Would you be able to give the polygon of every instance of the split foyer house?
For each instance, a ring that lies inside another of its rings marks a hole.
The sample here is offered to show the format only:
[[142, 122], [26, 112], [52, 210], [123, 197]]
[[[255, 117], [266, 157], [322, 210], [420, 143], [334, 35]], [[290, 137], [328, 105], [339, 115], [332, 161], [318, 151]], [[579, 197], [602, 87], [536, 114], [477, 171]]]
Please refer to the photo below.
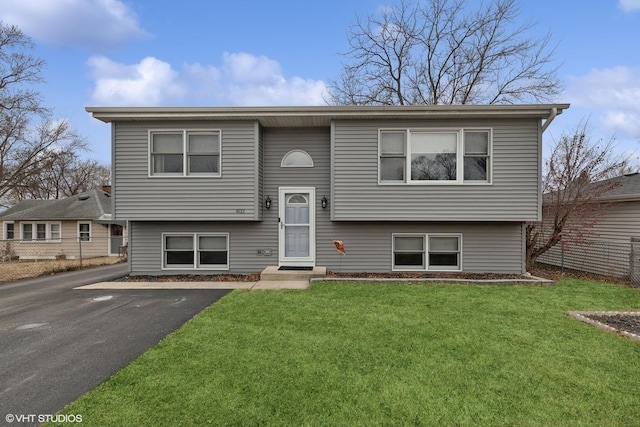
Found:
[[[116, 220], [129, 222], [129, 263], [132, 274], [162, 274], [216, 272], [255, 273], [271, 265], [290, 267], [325, 266], [330, 270], [379, 272], [394, 271], [448, 271], [524, 273], [525, 222], [541, 219], [541, 160], [543, 131], [568, 104], [541, 105], [443, 106], [167, 108], [89, 107], [87, 111], [112, 126], [113, 186], [113, 213]], [[337, 253], [333, 240], [343, 241], [347, 255]]]

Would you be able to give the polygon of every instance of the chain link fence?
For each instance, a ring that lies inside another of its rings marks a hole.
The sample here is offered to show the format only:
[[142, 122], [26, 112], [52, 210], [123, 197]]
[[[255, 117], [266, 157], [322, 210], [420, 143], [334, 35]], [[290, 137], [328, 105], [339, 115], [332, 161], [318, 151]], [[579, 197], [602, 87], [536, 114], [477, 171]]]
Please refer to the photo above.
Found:
[[548, 264], [562, 268], [572, 269], [624, 280], [635, 286], [640, 286], [640, 239], [631, 238], [629, 242], [619, 241], [590, 240], [578, 241], [562, 241], [538, 258], [538, 262]]
[[99, 237], [93, 236], [89, 238], [72, 238], [21, 240], [17, 239], [7, 240], [0, 240], [0, 283], [62, 271], [91, 266], [109, 264], [120, 262], [126, 257], [127, 248], [123, 244], [123, 237]]

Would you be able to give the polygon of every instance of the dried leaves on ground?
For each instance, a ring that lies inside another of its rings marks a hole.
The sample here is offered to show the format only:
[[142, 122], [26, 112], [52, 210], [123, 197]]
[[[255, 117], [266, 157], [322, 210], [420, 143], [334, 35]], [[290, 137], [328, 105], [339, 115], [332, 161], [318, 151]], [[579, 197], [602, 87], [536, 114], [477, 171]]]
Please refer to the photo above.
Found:
[[118, 257], [100, 257], [85, 259], [81, 262], [80, 260], [53, 260], [37, 261], [33, 260], [4, 262], [0, 263], [0, 283], [13, 281], [70, 271], [77, 270], [81, 268], [87, 268], [113, 264], [123, 262], [125, 259]]

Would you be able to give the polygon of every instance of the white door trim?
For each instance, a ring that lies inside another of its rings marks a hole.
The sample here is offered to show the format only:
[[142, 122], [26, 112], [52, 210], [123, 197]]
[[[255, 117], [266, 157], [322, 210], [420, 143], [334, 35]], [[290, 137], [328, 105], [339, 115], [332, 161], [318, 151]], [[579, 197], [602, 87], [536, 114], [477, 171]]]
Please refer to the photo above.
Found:
[[[279, 223], [278, 227], [279, 233], [279, 266], [298, 266], [315, 267], [316, 239], [316, 202], [315, 187], [279, 187], [279, 197], [278, 201], [279, 217]], [[285, 246], [285, 211], [286, 205], [285, 194], [296, 193], [308, 194], [309, 200], [309, 257], [286, 257]]]

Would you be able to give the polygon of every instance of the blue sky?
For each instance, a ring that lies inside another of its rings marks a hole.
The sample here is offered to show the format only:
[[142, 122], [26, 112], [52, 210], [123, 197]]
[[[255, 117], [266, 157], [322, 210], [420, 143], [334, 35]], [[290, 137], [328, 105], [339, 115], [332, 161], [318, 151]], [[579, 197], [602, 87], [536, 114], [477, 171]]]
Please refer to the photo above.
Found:
[[[342, 59], [339, 53], [347, 49], [346, 29], [355, 22], [356, 15], [363, 17], [375, 13], [394, 0], [255, 1], [251, 0], [0, 0], [0, 20], [20, 27], [36, 44], [36, 55], [47, 61], [46, 83], [40, 86], [44, 105], [53, 109], [55, 118], [68, 118], [75, 129], [87, 138], [92, 150], [86, 156], [110, 162], [110, 126], [91, 118], [84, 110], [84, 106], [195, 106], [322, 105], [326, 82], [338, 76]], [[545, 134], [547, 144], [583, 119], [588, 119], [593, 138], [615, 138], [619, 152], [632, 154], [635, 164], [640, 166], [640, 0], [520, 0], [522, 22], [534, 22], [537, 33], [552, 32], [564, 92], [554, 102], [571, 103], [572, 107], [554, 121]]]

